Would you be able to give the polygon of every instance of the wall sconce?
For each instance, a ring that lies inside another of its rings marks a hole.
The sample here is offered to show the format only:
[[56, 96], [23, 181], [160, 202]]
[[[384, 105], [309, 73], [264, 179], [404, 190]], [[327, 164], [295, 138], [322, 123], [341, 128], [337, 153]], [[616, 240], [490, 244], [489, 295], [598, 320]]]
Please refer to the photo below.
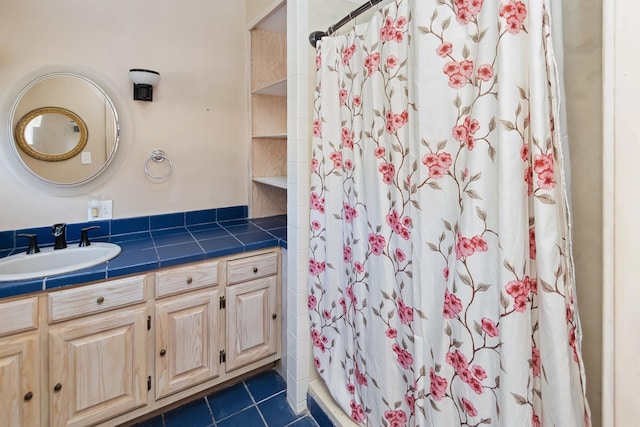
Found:
[[133, 100], [152, 101], [153, 87], [160, 79], [160, 74], [155, 71], [143, 69], [129, 69], [129, 78], [134, 83], [133, 96]]

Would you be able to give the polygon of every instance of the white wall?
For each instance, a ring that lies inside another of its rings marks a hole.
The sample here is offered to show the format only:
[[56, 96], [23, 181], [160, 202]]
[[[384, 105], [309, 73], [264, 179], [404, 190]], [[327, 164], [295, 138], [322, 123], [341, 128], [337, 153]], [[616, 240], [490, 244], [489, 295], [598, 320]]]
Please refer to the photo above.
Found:
[[[70, 222], [86, 221], [86, 208], [89, 194], [99, 194], [113, 200], [114, 218], [221, 207], [247, 204], [248, 156], [247, 104], [245, 69], [245, 2], [222, 0], [159, 1], [145, 0], [71, 0], [59, 1], [37, 0], [0, 0], [0, 97], [5, 103], [25, 76], [46, 68], [79, 69], [95, 76], [110, 90], [109, 94], [119, 103], [123, 133], [120, 161], [115, 174], [100, 187], [75, 197], [55, 197], [50, 191], [38, 189], [7, 169], [4, 162], [0, 170], [0, 230], [46, 225], [61, 221]], [[132, 85], [127, 76], [129, 68], [149, 68], [160, 72], [162, 81], [154, 88], [154, 102], [132, 101]], [[174, 174], [165, 183], [153, 183], [144, 175], [143, 164], [154, 148], [163, 148], [174, 164]], [[0, 144], [9, 144], [7, 135], [1, 134]]]

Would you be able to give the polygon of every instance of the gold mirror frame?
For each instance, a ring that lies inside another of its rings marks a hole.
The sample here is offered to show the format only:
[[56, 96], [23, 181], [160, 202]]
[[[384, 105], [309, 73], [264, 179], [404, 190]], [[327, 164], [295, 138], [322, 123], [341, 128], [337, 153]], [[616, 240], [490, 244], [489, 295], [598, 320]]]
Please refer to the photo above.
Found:
[[[42, 107], [31, 111], [23, 116], [19, 121], [15, 130], [16, 143], [20, 149], [30, 156], [37, 159], [51, 162], [67, 160], [75, 156], [81, 152], [87, 144], [88, 138], [88, 129], [81, 117], [69, 110], [58, 107]], [[40, 152], [32, 148], [27, 142], [25, 136], [25, 130], [30, 121], [39, 116], [52, 113], [64, 115], [75, 122], [78, 127], [80, 135], [78, 144], [72, 149], [64, 153], [52, 155]]]

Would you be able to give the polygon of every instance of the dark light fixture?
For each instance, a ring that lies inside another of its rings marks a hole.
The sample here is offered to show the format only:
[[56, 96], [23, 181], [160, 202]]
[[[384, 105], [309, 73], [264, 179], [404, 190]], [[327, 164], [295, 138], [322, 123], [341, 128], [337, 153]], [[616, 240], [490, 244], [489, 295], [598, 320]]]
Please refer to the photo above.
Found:
[[134, 68], [129, 70], [129, 79], [134, 83], [133, 94], [133, 100], [152, 101], [153, 95], [153, 87], [160, 80], [160, 76], [159, 72], [145, 69]]

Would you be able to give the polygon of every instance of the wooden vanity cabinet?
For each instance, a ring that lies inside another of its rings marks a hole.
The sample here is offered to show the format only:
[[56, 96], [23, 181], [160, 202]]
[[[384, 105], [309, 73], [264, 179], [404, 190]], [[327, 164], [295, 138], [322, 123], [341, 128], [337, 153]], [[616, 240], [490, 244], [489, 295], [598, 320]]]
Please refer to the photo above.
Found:
[[0, 424], [10, 426], [33, 427], [41, 425], [40, 416], [41, 412], [40, 375], [40, 339], [38, 329], [38, 297], [29, 297], [0, 303]]
[[218, 262], [210, 262], [201, 264], [168, 270], [156, 274], [155, 365], [156, 399], [161, 399], [174, 393], [215, 378], [220, 375], [220, 364], [219, 360], [223, 334], [220, 323], [221, 291], [218, 281]]
[[93, 425], [147, 404], [149, 384], [147, 361], [147, 349], [150, 342], [149, 331], [151, 326], [146, 301], [146, 276], [136, 276], [89, 286], [49, 293], [49, 319], [52, 323], [48, 331], [49, 353], [49, 418], [51, 426], [84, 426]]

